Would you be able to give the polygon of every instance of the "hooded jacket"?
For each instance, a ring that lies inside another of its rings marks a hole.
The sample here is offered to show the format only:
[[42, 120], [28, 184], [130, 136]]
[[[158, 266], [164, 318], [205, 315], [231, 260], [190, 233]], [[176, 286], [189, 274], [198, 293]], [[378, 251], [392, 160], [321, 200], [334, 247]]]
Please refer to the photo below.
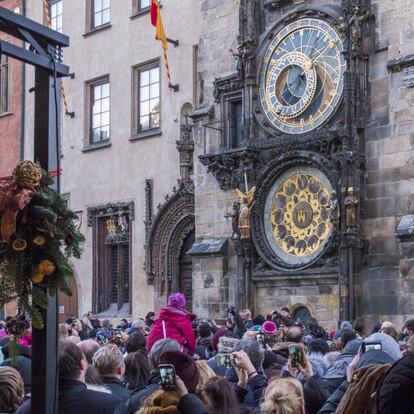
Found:
[[[194, 352], [196, 341], [195, 335], [192, 329], [192, 322], [195, 318], [195, 315], [183, 309], [169, 306], [160, 310], [159, 317], [155, 322], [148, 337], [147, 336], [146, 347], [148, 353], [156, 341], [161, 339], [168, 338], [176, 340], [181, 346], [185, 347]], [[164, 327], [165, 329], [165, 336], [164, 333]]]
[[411, 391], [414, 383], [414, 355], [411, 354], [406, 356], [393, 365], [393, 366], [383, 379], [381, 384], [377, 393], [377, 410], [379, 414], [395, 413], [398, 406], [398, 414], [407, 414], [413, 412], [414, 402], [414, 393]]

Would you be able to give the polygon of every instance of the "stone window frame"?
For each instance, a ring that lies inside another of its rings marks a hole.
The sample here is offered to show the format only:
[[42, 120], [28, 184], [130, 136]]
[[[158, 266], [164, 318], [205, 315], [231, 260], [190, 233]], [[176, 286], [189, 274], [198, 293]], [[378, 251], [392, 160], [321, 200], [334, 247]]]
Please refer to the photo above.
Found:
[[[162, 99], [161, 76], [161, 70], [160, 59], [156, 58], [146, 62], [136, 65], [132, 67], [132, 85], [133, 89], [132, 94], [132, 121], [131, 141], [157, 136], [161, 136], [162, 112]], [[159, 89], [159, 93], [158, 97], [159, 101], [159, 108], [158, 112], [159, 118], [159, 125], [158, 127], [140, 130], [139, 126], [140, 114], [140, 73], [150, 70], [158, 67], [159, 71], [159, 77], [158, 81]]]
[[[83, 152], [97, 149], [107, 147], [111, 145], [111, 139], [110, 141], [111, 133], [111, 91], [110, 76], [111, 75], [107, 74], [91, 80], [85, 82], [85, 116], [84, 141], [84, 145]], [[94, 87], [105, 84], [108, 83], [109, 87], [109, 138], [107, 139], [94, 142], [92, 139], [92, 132], [93, 100], [92, 96]]]
[[[95, 313], [107, 311], [106, 307], [113, 303], [113, 298], [112, 296], [114, 287], [111, 270], [109, 267], [112, 251], [112, 246], [118, 248], [118, 255], [121, 247], [127, 247], [128, 251], [128, 270], [129, 286], [124, 285], [127, 289], [129, 302], [123, 302], [129, 304], [129, 315], [131, 314], [132, 298], [132, 272], [133, 274], [132, 249], [133, 238], [132, 236], [135, 206], [133, 201], [126, 201], [124, 202], [110, 202], [105, 204], [89, 206], [87, 209], [87, 226], [92, 228], [92, 245], [93, 255], [92, 272], [93, 276], [92, 283], [93, 287], [92, 304]], [[127, 237], [117, 240], [107, 240], [106, 233], [107, 220], [121, 215], [127, 217], [128, 229]], [[105, 307], [99, 310], [101, 301], [105, 302]], [[118, 272], [118, 282], [122, 279]], [[120, 269], [120, 260], [116, 266]], [[101, 288], [101, 294], [97, 294]], [[126, 290], [122, 289], [125, 295]]]
[[86, 26], [85, 31], [86, 33], [82, 36], [86, 37], [100, 31], [107, 29], [111, 27], [111, 0], [107, 0], [109, 1], [109, 21], [100, 25], [96, 26], [94, 24], [94, 0], [86, 0]]
[[[12, 108], [12, 72], [12, 60], [8, 56], [4, 54], [0, 54], [0, 116], [3, 116], [11, 114]], [[4, 83], [6, 83], [6, 92], [4, 92]], [[11, 39], [7, 39], [8, 43], [13, 41]], [[6, 76], [3, 76], [4, 71], [7, 71]]]
[[233, 106], [236, 102], [241, 103], [243, 111], [243, 94], [241, 90], [238, 90], [223, 94], [221, 98], [221, 108], [223, 124], [222, 127], [223, 127], [222, 148], [229, 150], [234, 149], [238, 149], [243, 148], [243, 144], [238, 146], [234, 146], [232, 142], [236, 139], [233, 136], [234, 132], [234, 128], [230, 127], [230, 122], [232, 118]]

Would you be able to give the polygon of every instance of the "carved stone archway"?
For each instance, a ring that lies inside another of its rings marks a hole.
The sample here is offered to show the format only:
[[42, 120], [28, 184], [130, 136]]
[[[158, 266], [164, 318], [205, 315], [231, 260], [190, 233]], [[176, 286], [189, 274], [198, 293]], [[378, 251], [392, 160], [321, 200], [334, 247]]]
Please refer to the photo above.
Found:
[[179, 260], [185, 238], [195, 229], [194, 202], [195, 204], [192, 182], [181, 182], [178, 189], [174, 188], [173, 196], [167, 196], [164, 204], [160, 206], [158, 211], [152, 223], [147, 242], [146, 251], [146, 271], [148, 283], [154, 284], [154, 304], [156, 309], [165, 305], [165, 300], [168, 294], [178, 289], [180, 277], [180, 271]]
[[[147, 202], [146, 215], [146, 263], [145, 267], [148, 283], [154, 284], [154, 308], [158, 309], [165, 305], [167, 294], [180, 289], [180, 258], [184, 244], [189, 234], [195, 230], [195, 210], [194, 185], [192, 180], [193, 170], [193, 159], [194, 143], [192, 133], [192, 127], [188, 121], [188, 114], [192, 112], [192, 107], [189, 102], [182, 106], [181, 113], [180, 138], [176, 143], [180, 158], [180, 178], [178, 182], [178, 188], [174, 187], [172, 195], [166, 195], [164, 203], [159, 205], [157, 214], [152, 218], [152, 180], [147, 180], [146, 195]], [[191, 295], [191, 291], [186, 294]]]

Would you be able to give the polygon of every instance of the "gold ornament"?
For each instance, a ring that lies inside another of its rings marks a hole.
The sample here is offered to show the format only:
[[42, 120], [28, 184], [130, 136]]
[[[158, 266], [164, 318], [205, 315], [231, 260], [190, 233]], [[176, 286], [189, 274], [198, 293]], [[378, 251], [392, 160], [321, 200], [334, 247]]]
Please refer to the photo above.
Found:
[[253, 206], [254, 202], [254, 197], [256, 189], [255, 186], [249, 190], [244, 193], [238, 189], [235, 189], [239, 197], [240, 202], [239, 213], [239, 219], [238, 228], [239, 226], [240, 239], [251, 239], [251, 231], [250, 218], [251, 210]]
[[25, 240], [21, 239], [17, 239], [13, 242], [12, 247], [14, 248], [12, 249], [19, 252], [24, 251], [27, 247], [27, 243]]
[[318, 177], [307, 172], [296, 172], [281, 184], [274, 197], [272, 203], [270, 215], [273, 237], [280, 249], [290, 255], [297, 257], [306, 257], [318, 251], [329, 236], [332, 228], [329, 205], [330, 193], [324, 182]]
[[46, 240], [43, 236], [36, 236], [33, 240], [33, 244], [37, 245], [38, 246], [43, 246], [45, 244]]
[[38, 267], [38, 271], [42, 274], [46, 276], [51, 276], [56, 270], [56, 266], [52, 261], [48, 260], [44, 260], [42, 261], [41, 261]]
[[20, 187], [25, 187], [30, 189], [34, 189], [35, 187], [39, 186], [42, 176], [42, 170], [39, 164], [34, 163], [31, 161], [26, 160], [19, 163], [12, 173], [13, 178], [16, 184]]

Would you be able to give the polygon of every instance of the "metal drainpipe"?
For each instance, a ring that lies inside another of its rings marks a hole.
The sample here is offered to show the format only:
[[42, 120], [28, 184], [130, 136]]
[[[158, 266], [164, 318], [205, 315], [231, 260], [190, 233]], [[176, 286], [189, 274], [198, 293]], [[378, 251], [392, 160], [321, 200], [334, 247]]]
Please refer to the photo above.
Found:
[[[20, 160], [24, 160], [25, 132], [25, 99], [26, 77], [26, 73], [25, 69], [26, 67], [24, 62], [21, 62], [21, 66], [20, 101], [21, 108], [20, 113], [20, 143], [19, 154]], [[26, 0], [21, 0], [21, 14], [26, 17]]]

